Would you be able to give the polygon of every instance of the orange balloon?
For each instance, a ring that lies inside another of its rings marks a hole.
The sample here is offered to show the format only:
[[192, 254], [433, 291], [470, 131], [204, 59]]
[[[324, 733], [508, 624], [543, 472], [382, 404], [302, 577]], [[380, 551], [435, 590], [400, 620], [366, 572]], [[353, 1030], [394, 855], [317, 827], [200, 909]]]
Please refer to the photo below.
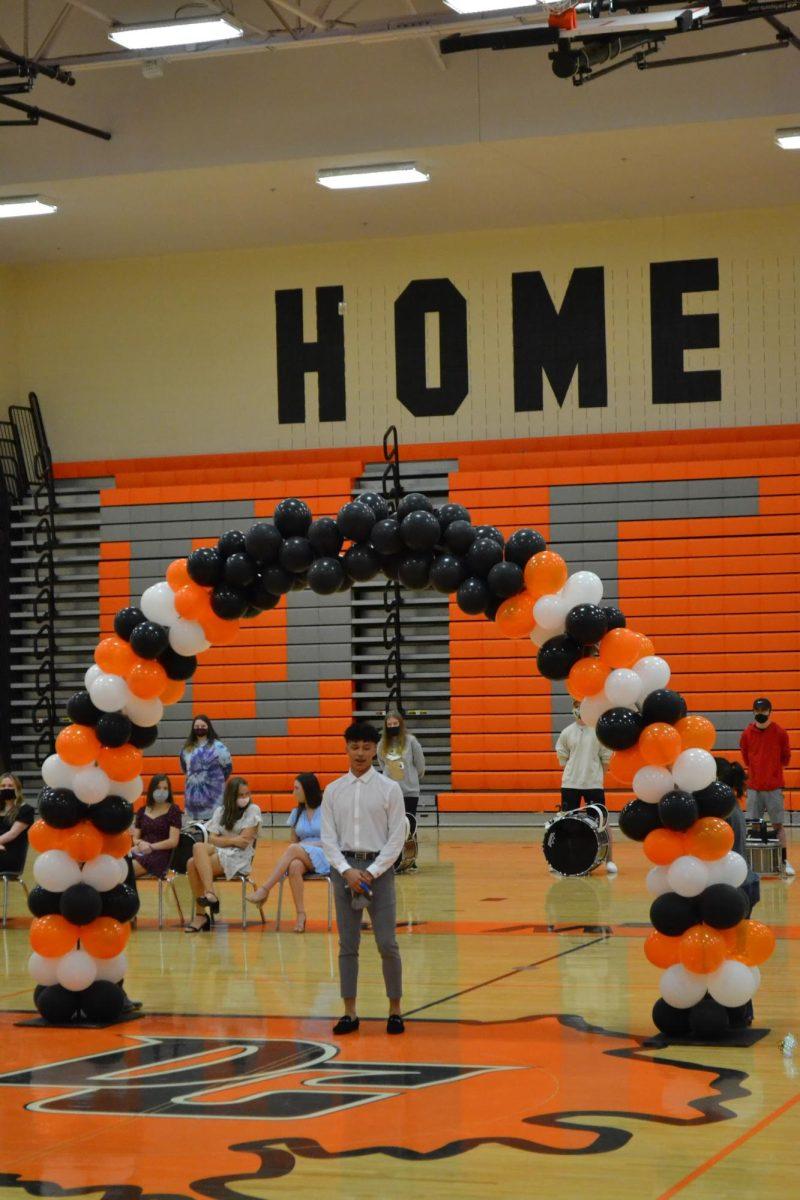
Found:
[[176, 609], [182, 617], [188, 620], [197, 621], [202, 621], [211, 613], [210, 594], [209, 590], [191, 581], [176, 591], [174, 600]]
[[644, 945], [644, 952], [646, 957], [654, 966], [665, 969], [680, 962], [680, 952], [681, 938], [668, 936], [654, 930], [647, 938]]
[[641, 649], [638, 657], [645, 657], [654, 655], [655, 651], [654, 644], [650, 638], [643, 634], [634, 630], [629, 631], [638, 639], [638, 643]]
[[650, 861], [657, 865], [665, 866], [671, 864], [677, 857], [690, 852], [685, 847], [684, 835], [675, 831], [661, 828], [651, 831], [644, 840], [643, 847], [645, 854]]
[[672, 726], [662, 722], [657, 722], [645, 727], [640, 735], [638, 745], [645, 763], [652, 766], [666, 766], [672, 763], [682, 751], [682, 745], [680, 736]]
[[168, 679], [167, 685], [158, 697], [165, 706], [176, 702], [181, 699], [185, 691], [185, 681], [177, 680]]
[[629, 670], [644, 654], [642, 647], [642, 636], [634, 631], [625, 627], [612, 629], [604, 635], [599, 644], [600, 658], [611, 670], [624, 668]]
[[101, 745], [93, 729], [88, 726], [72, 724], [61, 731], [57, 736], [55, 746], [57, 753], [62, 760], [72, 766], [85, 766], [95, 761]]
[[733, 848], [734, 838], [733, 829], [722, 818], [704, 817], [695, 822], [685, 833], [686, 847], [686, 854], [693, 855], [705, 861], [714, 861], [724, 856]]
[[757, 966], [765, 962], [773, 953], [775, 946], [775, 935], [771, 928], [761, 922], [750, 920], [743, 920], [736, 926], [723, 932], [729, 956], [750, 966]]
[[680, 736], [683, 749], [696, 748], [711, 751], [715, 743], [716, 737], [716, 729], [711, 721], [701, 715], [689, 715], [676, 722], [674, 727]]
[[31, 947], [37, 953], [45, 957], [61, 957], [75, 947], [79, 934], [79, 929], [59, 914], [50, 914], [32, 920], [29, 936]]
[[90, 821], [82, 821], [66, 831], [63, 848], [72, 858], [79, 862], [85, 863], [96, 857], [101, 852], [103, 843], [103, 835]]
[[566, 581], [568, 576], [567, 566], [563, 558], [557, 553], [546, 550], [534, 555], [527, 563], [524, 570], [524, 582], [527, 590], [533, 598], [537, 599], [543, 595], [558, 592]]
[[724, 939], [720, 932], [704, 924], [698, 924], [686, 931], [680, 938], [680, 961], [687, 970], [697, 974], [708, 974], [718, 969], [726, 959], [727, 947]]
[[40, 853], [55, 849], [63, 850], [65, 836], [68, 830], [57, 829], [49, 825], [43, 820], [39, 819], [29, 828], [28, 840], [31, 847]]
[[97, 665], [106, 673], [124, 676], [138, 658], [126, 640], [114, 635], [112, 635], [103, 639], [96, 648], [94, 654], [94, 659]]
[[533, 597], [526, 591], [502, 601], [495, 616], [495, 625], [504, 636], [511, 638], [520, 638], [527, 637], [533, 630], [535, 626], [535, 619], [533, 615]]
[[228, 620], [218, 617], [212, 612], [208, 618], [204, 618], [200, 623], [207, 639], [213, 645], [229, 645], [238, 637], [240, 625], [238, 620]]
[[642, 757], [638, 744], [628, 749], [614, 752], [611, 757], [608, 768], [609, 774], [621, 784], [631, 784], [635, 775], [639, 769], [646, 765]]
[[166, 672], [159, 662], [140, 660], [133, 667], [126, 676], [126, 681], [131, 692], [136, 696], [142, 699], [152, 699], [158, 697], [165, 687], [168, 679]]
[[113, 958], [124, 950], [130, 935], [130, 926], [126, 923], [121, 923], [110, 917], [101, 916], [90, 923], [80, 928], [81, 947], [96, 958], [105, 959]]
[[128, 831], [124, 831], [116, 834], [108, 834], [103, 836], [101, 853], [109, 855], [116, 858], [121, 858], [130, 853], [132, 846], [132, 836]]
[[103, 747], [98, 756], [98, 765], [104, 770], [111, 780], [118, 782], [127, 782], [136, 778], [140, 771], [143, 759], [142, 751], [128, 743], [122, 746], [114, 748], [108, 747]]
[[181, 558], [173, 561], [168, 567], [166, 573], [166, 579], [172, 590], [176, 592], [181, 588], [193, 582], [188, 572], [186, 558]]
[[567, 688], [574, 699], [581, 700], [602, 690], [606, 679], [610, 672], [608, 667], [596, 657], [588, 657], [578, 660], [571, 669], [567, 681]]

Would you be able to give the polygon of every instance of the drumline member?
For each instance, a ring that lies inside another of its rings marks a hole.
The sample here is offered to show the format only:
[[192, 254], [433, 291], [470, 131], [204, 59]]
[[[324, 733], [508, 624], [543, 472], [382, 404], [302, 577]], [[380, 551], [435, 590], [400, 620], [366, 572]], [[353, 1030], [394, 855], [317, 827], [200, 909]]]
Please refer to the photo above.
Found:
[[[580, 713], [580, 702], [574, 701], [572, 708], [574, 721], [565, 727], [557, 739], [555, 751], [563, 770], [561, 784], [561, 812], [573, 811], [579, 808], [582, 800], [587, 804], [599, 804], [605, 806], [604, 773], [613, 752], [600, 743], [593, 728], [583, 723]], [[606, 870], [609, 875], [616, 875], [619, 871], [613, 860], [613, 848], [610, 827], [608, 833], [608, 853], [606, 861]]]

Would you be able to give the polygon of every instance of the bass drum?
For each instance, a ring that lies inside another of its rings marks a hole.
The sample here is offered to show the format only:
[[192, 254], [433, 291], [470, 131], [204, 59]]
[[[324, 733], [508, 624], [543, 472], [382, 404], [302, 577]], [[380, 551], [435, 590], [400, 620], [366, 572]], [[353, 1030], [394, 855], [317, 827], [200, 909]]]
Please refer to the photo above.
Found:
[[[557, 874], [567, 877], [585, 876], [606, 861], [608, 853], [608, 831], [600, 826], [602, 815], [587, 808], [559, 814], [545, 826], [543, 845], [544, 856], [548, 864]], [[603, 806], [589, 806], [594, 809]]]
[[208, 841], [208, 831], [206, 825], [200, 822], [193, 822], [184, 827], [181, 831], [178, 843], [173, 852], [170, 860], [169, 869], [177, 874], [186, 874], [188, 863], [191, 861], [195, 844]]
[[405, 819], [406, 825], [406, 831], [403, 849], [394, 866], [395, 873], [401, 873], [407, 871], [415, 865], [418, 852], [417, 827], [417, 817], [407, 812]]

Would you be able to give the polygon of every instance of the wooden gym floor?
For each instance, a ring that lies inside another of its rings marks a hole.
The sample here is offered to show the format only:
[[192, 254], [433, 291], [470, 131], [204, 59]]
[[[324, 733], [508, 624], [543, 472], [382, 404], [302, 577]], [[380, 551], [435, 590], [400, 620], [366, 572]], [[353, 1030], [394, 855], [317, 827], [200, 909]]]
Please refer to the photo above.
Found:
[[[130, 943], [129, 992], [145, 1002], [144, 1018], [105, 1029], [63, 1030], [19, 1025], [32, 1011], [21, 889], [12, 889], [12, 921], [0, 937], [0, 1199], [71, 1195], [88, 1200], [177, 1200], [373, 1195], [475, 1198], [547, 1196], [652, 1200], [794, 1196], [800, 1163], [800, 1060], [783, 1059], [778, 1044], [789, 1029], [800, 1034], [800, 895], [797, 882], [764, 881], [758, 917], [774, 925], [779, 941], [756, 998], [756, 1028], [769, 1031], [751, 1046], [647, 1046], [658, 973], [641, 954], [648, 908], [642, 851], [618, 837], [619, 876], [561, 880], [545, 871], [538, 829], [423, 831], [420, 873], [398, 879], [400, 938], [405, 974], [406, 1037], [386, 1037], [381, 975], [371, 935], [365, 935], [360, 996], [361, 1031], [333, 1040], [330, 1026], [339, 1013], [335, 934], [325, 930], [325, 885], [308, 885], [309, 931], [298, 937], [287, 889], [283, 932], [274, 932], [275, 893], [269, 902], [267, 927], [238, 928], [239, 896], [236, 886], [224, 886], [222, 922], [212, 935], [184, 936], [167, 899], [168, 927], [156, 930], [156, 886], [144, 884], [142, 917]], [[265, 834], [258, 849], [256, 876], [262, 876], [283, 839]]]

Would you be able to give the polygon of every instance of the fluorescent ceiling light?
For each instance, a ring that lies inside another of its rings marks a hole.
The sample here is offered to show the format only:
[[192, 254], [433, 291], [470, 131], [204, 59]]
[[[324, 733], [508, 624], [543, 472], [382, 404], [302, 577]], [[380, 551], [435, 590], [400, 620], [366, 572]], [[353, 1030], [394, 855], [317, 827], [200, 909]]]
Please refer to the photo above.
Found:
[[800, 150], [800, 127], [775, 130], [775, 141], [780, 148], [788, 150]]
[[388, 186], [427, 182], [431, 176], [421, 171], [412, 163], [395, 163], [370, 166], [340, 168], [317, 171], [317, 183], [330, 189], [347, 189]]
[[225, 13], [205, 17], [179, 18], [163, 21], [126, 25], [116, 24], [110, 29], [108, 36], [115, 43], [129, 50], [146, 50], [211, 43], [240, 38], [244, 35], [243, 27]]
[[446, 5], [461, 15], [469, 15], [488, 12], [494, 12], [524, 8], [535, 9], [548, 7], [547, 3], [542, 3], [538, 0], [445, 0]]
[[0, 219], [5, 218], [20, 217], [51, 214], [57, 212], [57, 206], [52, 202], [37, 196], [27, 196], [23, 197], [0, 197]]

